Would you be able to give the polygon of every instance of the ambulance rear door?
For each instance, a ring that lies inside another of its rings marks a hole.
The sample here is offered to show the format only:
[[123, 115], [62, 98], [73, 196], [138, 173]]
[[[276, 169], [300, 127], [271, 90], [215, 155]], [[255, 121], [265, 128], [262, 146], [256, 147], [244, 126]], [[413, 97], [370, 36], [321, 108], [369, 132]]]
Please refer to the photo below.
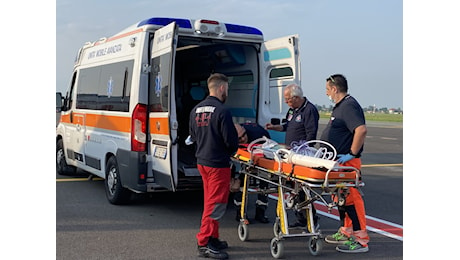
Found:
[[151, 158], [149, 167], [152, 169], [155, 183], [169, 190], [175, 191], [178, 182], [177, 169], [177, 146], [176, 142], [177, 136], [177, 128], [176, 109], [174, 87], [174, 69], [175, 52], [177, 41], [177, 27], [174, 21], [168, 25], [163, 27], [155, 32], [152, 46], [151, 57], [151, 76], [149, 94], [149, 120], [150, 138], [149, 153]]
[[[266, 75], [262, 79], [260, 93], [262, 102], [259, 103], [259, 123], [264, 124], [270, 122], [274, 124], [282, 123], [289, 108], [284, 101], [283, 88], [293, 82], [301, 86], [300, 66], [301, 68], [300, 59], [299, 38], [297, 34], [263, 42], [261, 50], [262, 75]], [[272, 138], [280, 143], [284, 143], [284, 132], [270, 131]]]

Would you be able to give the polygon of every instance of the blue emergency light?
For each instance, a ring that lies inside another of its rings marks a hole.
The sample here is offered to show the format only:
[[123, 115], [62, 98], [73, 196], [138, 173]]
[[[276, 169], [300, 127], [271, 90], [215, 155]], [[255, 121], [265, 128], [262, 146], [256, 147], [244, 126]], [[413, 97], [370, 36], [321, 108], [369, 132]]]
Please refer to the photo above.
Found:
[[[174, 21], [175, 21], [178, 26], [182, 28], [189, 29], [193, 29], [193, 27], [190, 20], [186, 19], [174, 18], [168, 18], [154, 17], [141, 21], [138, 25], [138, 27], [145, 25], [154, 25], [165, 26], [169, 24]], [[242, 25], [230, 24], [224, 23], [226, 28], [227, 32], [234, 33], [246, 34], [257, 35], [263, 36], [262, 32], [256, 28]], [[220, 23], [212, 20], [200, 20], [201, 23], [206, 24], [211, 24], [215, 25]]]

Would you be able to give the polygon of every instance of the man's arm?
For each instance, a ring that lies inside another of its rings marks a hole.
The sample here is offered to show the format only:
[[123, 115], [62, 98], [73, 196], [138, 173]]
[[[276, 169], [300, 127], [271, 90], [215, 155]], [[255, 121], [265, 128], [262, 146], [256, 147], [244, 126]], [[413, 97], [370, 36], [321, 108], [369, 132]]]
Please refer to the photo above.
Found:
[[367, 133], [367, 129], [366, 125], [361, 125], [357, 127], [356, 127], [354, 131], [353, 141], [351, 146], [350, 151], [353, 155], [357, 155], [364, 144], [365, 138]]

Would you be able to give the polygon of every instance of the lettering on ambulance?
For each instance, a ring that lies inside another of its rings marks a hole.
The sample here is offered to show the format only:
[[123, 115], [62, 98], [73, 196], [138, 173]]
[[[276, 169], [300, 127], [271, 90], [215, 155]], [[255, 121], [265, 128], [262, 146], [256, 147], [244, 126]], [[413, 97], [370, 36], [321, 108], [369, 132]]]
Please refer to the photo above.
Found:
[[93, 51], [88, 54], [88, 59], [92, 59], [93, 58], [111, 54], [114, 54], [121, 51], [122, 49], [122, 44], [116, 44], [118, 45], [111, 46]]
[[164, 41], [169, 39], [172, 38], [173, 33], [171, 32], [169, 32], [163, 35], [160, 35], [160, 37], [158, 37], [157, 42], [157, 44], [159, 44]]

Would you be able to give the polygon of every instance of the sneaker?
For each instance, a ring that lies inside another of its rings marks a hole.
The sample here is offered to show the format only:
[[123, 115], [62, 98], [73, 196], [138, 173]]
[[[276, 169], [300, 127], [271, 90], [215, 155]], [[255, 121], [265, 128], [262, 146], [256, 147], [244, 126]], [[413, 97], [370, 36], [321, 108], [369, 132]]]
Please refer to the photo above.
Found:
[[326, 236], [325, 241], [332, 244], [344, 244], [351, 239], [339, 231], [337, 233], [330, 235]]
[[218, 259], [228, 259], [228, 257], [229, 257], [227, 253], [219, 250], [215, 248], [209, 243], [205, 246], [199, 246], [198, 244], [198, 256], [200, 257]]
[[208, 244], [210, 243], [213, 247], [218, 249], [219, 250], [227, 249], [228, 247], [228, 243], [226, 241], [222, 241], [217, 238], [211, 237], [209, 238]]
[[370, 251], [367, 245], [365, 246], [361, 245], [359, 242], [352, 240], [349, 241], [342, 245], [338, 245], [336, 248], [337, 251], [347, 253], [362, 253]]

